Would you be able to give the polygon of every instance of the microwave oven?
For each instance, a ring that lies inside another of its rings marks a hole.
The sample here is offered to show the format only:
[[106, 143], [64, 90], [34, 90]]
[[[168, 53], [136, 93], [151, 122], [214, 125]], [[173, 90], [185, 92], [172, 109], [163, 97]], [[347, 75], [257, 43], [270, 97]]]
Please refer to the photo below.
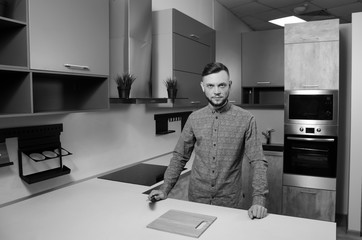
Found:
[[285, 91], [285, 97], [284, 101], [285, 109], [285, 124], [295, 124], [318, 125], [329, 125], [338, 126], [338, 113], [339, 111], [338, 90], [318, 90], [314, 89], [312, 90], [295, 90]]

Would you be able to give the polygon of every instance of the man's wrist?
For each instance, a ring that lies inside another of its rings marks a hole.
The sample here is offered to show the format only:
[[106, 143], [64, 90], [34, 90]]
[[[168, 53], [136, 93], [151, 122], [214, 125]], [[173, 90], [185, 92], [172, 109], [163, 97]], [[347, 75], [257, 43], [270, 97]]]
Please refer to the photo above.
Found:
[[260, 205], [264, 207], [266, 206], [266, 198], [263, 196], [254, 196], [253, 198], [252, 205]]

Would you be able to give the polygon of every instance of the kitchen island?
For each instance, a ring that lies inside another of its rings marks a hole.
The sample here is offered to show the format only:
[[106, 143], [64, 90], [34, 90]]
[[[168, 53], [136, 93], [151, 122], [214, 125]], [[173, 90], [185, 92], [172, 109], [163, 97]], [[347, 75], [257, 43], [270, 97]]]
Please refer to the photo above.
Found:
[[83, 182], [78, 183], [56, 190], [13, 204], [0, 208], [0, 240], [17, 240], [21, 239], [34, 240], [66, 240], [77, 239], [98, 240], [125, 239], [129, 240], [136, 239], [148, 239], [167, 240], [190, 239], [194, 238], [147, 228], [147, 225], [171, 209], [213, 216], [218, 217], [211, 225], [199, 238], [208, 240], [233, 239], [251, 239], [304, 240], [332, 240], [336, 239], [336, 223], [270, 214], [265, 218], [260, 220], [250, 220], [246, 211], [242, 210], [208, 205], [173, 199], [169, 199], [151, 204], [143, 192], [153, 187], [106, 180], [94, 178]]

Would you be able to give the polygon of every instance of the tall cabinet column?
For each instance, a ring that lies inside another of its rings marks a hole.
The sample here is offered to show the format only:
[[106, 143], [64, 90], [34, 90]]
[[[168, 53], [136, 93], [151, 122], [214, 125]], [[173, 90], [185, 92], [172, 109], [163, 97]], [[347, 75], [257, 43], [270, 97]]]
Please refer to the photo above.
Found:
[[361, 66], [362, 56], [362, 30], [361, 26], [362, 22], [362, 13], [352, 13], [352, 70], [351, 97], [351, 135], [350, 158], [350, 169], [349, 188], [348, 231], [361, 232], [361, 209], [362, 201], [361, 203], [362, 185], [362, 160], [361, 158], [362, 154], [361, 143], [362, 129], [361, 125], [362, 119], [362, 113], [360, 104], [362, 100], [361, 92], [362, 86], [362, 70]]

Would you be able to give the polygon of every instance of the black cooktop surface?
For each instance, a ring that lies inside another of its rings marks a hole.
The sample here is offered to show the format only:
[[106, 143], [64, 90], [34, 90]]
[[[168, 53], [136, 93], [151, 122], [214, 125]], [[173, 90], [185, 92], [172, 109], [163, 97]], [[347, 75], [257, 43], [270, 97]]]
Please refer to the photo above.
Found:
[[122, 182], [142, 185], [151, 186], [158, 182], [163, 181], [164, 177], [164, 173], [167, 167], [167, 166], [166, 166], [141, 163], [136, 165], [123, 169], [117, 171], [109, 174], [104, 175], [98, 178], [109, 180]]

